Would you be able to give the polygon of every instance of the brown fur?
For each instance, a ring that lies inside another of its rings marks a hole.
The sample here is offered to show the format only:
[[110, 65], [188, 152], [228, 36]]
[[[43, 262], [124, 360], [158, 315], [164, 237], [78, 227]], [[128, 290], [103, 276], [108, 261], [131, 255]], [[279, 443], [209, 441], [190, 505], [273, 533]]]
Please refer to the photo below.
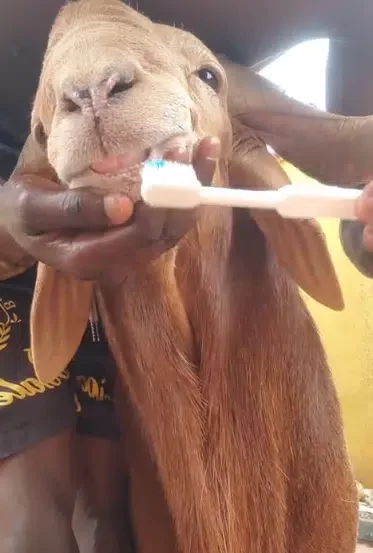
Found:
[[[116, 289], [95, 285], [107, 334], [120, 373], [123, 396], [120, 407], [125, 425], [126, 453], [131, 481], [133, 522], [140, 553], [353, 553], [356, 533], [356, 489], [346, 453], [338, 402], [317, 330], [299, 294], [296, 282], [320, 301], [339, 310], [343, 305], [340, 289], [319, 228], [313, 221], [286, 221], [273, 214], [210, 208], [199, 211], [196, 225], [179, 245], [142, 271], [131, 270], [131, 260], [122, 260], [128, 267], [127, 279]], [[98, 186], [124, 189], [137, 199], [139, 184], [122, 177], [96, 177], [86, 167], [109, 154], [133, 153], [137, 155], [160, 144], [167, 149], [178, 133], [186, 147], [205, 135], [219, 135], [224, 146], [214, 179], [215, 186], [232, 183], [249, 188], [272, 188], [289, 183], [287, 177], [266, 150], [264, 144], [234, 111], [234, 103], [245, 91], [230, 88], [223, 66], [195, 37], [178, 29], [157, 25], [116, 1], [81, 0], [64, 8], [52, 30], [33, 111], [31, 150], [44, 149], [35, 142], [42, 124], [47, 138], [43, 166], [46, 160], [62, 184], [78, 187], [95, 178]], [[32, 332], [36, 370], [44, 379], [63, 369], [75, 351], [88, 316], [88, 285], [58, 275], [59, 286], [50, 268], [39, 267], [38, 292], [33, 305]], [[66, 111], [66, 98], [74, 98], [74, 89], [98, 86], [107, 73], [118, 72], [124, 80], [134, 78], [134, 86], [92, 114], [92, 105], [73, 112]], [[213, 91], [194, 74], [200, 67], [212, 67], [221, 83], [218, 92]], [[54, 333], [65, 347], [53, 358], [48, 347]], [[83, 300], [68, 304], [69, 289], [78, 297], [83, 285]], [[51, 326], [48, 336], [39, 324], [42, 313]], [[27, 154], [16, 171], [28, 171]]]

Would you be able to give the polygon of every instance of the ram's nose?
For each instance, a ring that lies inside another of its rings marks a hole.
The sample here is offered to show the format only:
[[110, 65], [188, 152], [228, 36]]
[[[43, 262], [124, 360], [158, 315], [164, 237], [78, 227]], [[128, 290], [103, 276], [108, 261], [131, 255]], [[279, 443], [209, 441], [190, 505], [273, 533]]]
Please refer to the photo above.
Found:
[[97, 118], [105, 110], [114, 98], [125, 93], [132, 88], [135, 82], [134, 71], [126, 72], [126, 76], [119, 73], [113, 73], [109, 76], [102, 79], [95, 85], [84, 87], [72, 87], [68, 93], [64, 93], [63, 98], [66, 108], [70, 112], [80, 111], [83, 113], [93, 113]]

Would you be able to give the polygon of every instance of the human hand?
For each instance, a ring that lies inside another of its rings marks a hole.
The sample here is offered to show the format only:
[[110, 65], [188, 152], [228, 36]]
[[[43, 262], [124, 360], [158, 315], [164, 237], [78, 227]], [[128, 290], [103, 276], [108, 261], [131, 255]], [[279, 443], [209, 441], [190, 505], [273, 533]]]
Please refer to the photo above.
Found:
[[357, 215], [360, 222], [364, 224], [364, 228], [362, 237], [363, 243], [364, 248], [369, 252], [373, 253], [373, 182], [372, 182], [365, 186], [359, 199], [357, 203]]
[[[188, 210], [154, 209], [139, 201], [135, 207], [127, 196], [119, 194], [103, 194], [102, 190], [90, 188], [67, 190], [61, 190], [57, 184], [42, 178], [29, 175], [18, 179], [14, 178], [0, 188], [0, 216], [1, 226], [28, 255], [69, 275], [82, 280], [101, 280], [118, 281], [126, 267], [147, 264], [175, 245], [189, 229], [193, 221], [194, 211]], [[220, 150], [220, 143], [214, 138], [205, 138], [196, 147], [193, 156], [193, 165], [199, 179], [205, 185], [210, 184]], [[185, 152], [174, 151], [167, 154], [167, 159], [182, 162], [188, 162]]]

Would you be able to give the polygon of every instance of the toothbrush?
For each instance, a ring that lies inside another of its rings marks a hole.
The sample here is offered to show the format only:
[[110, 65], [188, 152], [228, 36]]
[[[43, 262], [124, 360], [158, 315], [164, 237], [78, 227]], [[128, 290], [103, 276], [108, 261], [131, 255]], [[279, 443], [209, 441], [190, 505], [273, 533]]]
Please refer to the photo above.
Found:
[[142, 167], [142, 178], [141, 195], [145, 203], [153, 207], [184, 209], [191, 209], [201, 205], [209, 205], [271, 210], [275, 210], [282, 216], [286, 218], [317, 218], [328, 217], [349, 220], [357, 219], [355, 212], [356, 201], [363, 191], [356, 189], [348, 189], [334, 186], [316, 185], [286, 185], [279, 190], [263, 191], [256, 191], [202, 186], [198, 179], [192, 166], [164, 160], [150, 160]]

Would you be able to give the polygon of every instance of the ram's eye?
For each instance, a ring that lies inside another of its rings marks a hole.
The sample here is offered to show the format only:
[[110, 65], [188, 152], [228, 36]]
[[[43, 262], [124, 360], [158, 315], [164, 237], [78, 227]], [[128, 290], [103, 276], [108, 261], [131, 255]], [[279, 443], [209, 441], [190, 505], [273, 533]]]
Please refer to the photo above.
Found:
[[41, 122], [39, 122], [35, 125], [34, 129], [33, 134], [36, 141], [40, 146], [44, 148], [46, 146], [47, 138], [44, 128]]
[[220, 80], [218, 77], [211, 69], [207, 68], [202, 68], [197, 71], [197, 76], [204, 82], [211, 87], [214, 91], [218, 91], [220, 84]]

